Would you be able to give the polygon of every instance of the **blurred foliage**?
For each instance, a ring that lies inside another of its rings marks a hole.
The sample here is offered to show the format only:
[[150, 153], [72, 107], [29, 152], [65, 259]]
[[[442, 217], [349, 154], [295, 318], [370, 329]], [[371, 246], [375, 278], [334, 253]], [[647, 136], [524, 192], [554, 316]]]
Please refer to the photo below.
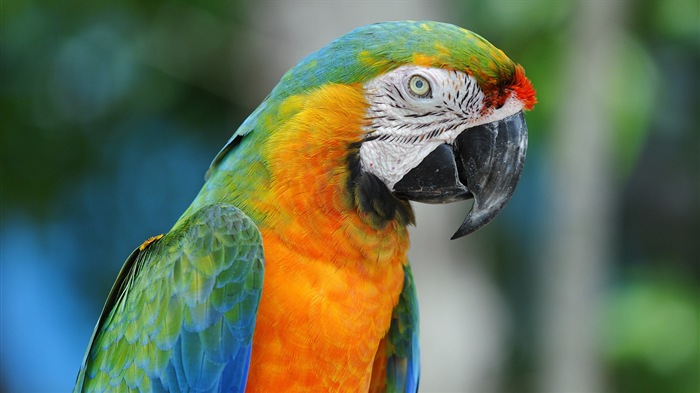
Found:
[[[2, 160], [3, 180], [11, 185], [4, 194], [5, 208], [18, 208], [40, 217], [49, 214], [56, 194], [91, 174], [100, 173], [113, 169], [105, 160], [105, 151], [131, 138], [138, 138], [137, 127], [122, 127], [130, 122], [160, 117], [185, 126], [184, 133], [199, 133], [202, 141], [211, 139], [202, 134], [202, 128], [212, 129], [223, 138], [231, 132], [235, 122], [221, 117], [231, 113], [232, 102], [227, 97], [233, 89], [234, 57], [223, 55], [236, 46], [236, 36], [231, 29], [237, 25], [235, 17], [241, 13], [242, 2], [207, 2], [194, 6], [176, 2], [126, 2], [122, 3], [63, 1], [36, 2], [28, 1], [4, 1], [2, 16], [2, 71], [3, 75]], [[233, 111], [239, 122], [245, 111]], [[213, 145], [221, 144], [211, 137]]]
[[[255, 54], [267, 49], [251, 47], [256, 22], [248, 19], [247, 2], [126, 1], [112, 2], [4, 0], [0, 3], [0, 106], [1, 239], [3, 272], [2, 319], [35, 316], [26, 326], [2, 330], [2, 392], [17, 388], [21, 380], [25, 389], [69, 388], [102, 303], [123, 259], [142, 239], [168, 230], [200, 188], [209, 162], [242, 120], [268, 92], [256, 84], [256, 70], [265, 66]], [[695, 0], [645, 0], [628, 3], [625, 35], [613, 37], [617, 50], [614, 69], [599, 71], [609, 82], [594, 99], [606, 101], [615, 133], [617, 212], [613, 278], [606, 293], [603, 342], [610, 389], [616, 391], [698, 391], [698, 306], [700, 271], [699, 125], [700, 121], [700, 3]], [[523, 65], [538, 91], [539, 105], [527, 116], [531, 131], [530, 151], [521, 189], [539, 197], [506, 210], [504, 223], [493, 236], [483, 236], [496, 256], [494, 271], [510, 301], [517, 327], [504, 387], [525, 392], [533, 387], [534, 325], [536, 261], [511, 262], [534, 254], [534, 239], [543, 224], [540, 213], [547, 208], [548, 145], [555, 130], [552, 119], [567, 96], [563, 81], [570, 76], [561, 61], [568, 48], [570, 23], [576, 16], [576, 1], [462, 2], [452, 4], [468, 27], [484, 36]], [[34, 354], [49, 350], [48, 339], [69, 341], [70, 350], [55, 351], [50, 370], [37, 377], [28, 365], [35, 364]], [[55, 326], [55, 337], [47, 336], [41, 314], [67, 309], [66, 301], [77, 309], [66, 324]], [[6, 285], [30, 274], [38, 286]], [[11, 293], [8, 301], [8, 287], [24, 293]], [[18, 350], [10, 341], [25, 343]]]
[[692, 279], [676, 276], [676, 272], [645, 270], [634, 273], [613, 290], [606, 305], [606, 330], [604, 335], [606, 354], [614, 376], [613, 391], [653, 392], [666, 391], [671, 387], [675, 391], [692, 392], [697, 390], [700, 365], [700, 322], [697, 317], [700, 304], [695, 284]]

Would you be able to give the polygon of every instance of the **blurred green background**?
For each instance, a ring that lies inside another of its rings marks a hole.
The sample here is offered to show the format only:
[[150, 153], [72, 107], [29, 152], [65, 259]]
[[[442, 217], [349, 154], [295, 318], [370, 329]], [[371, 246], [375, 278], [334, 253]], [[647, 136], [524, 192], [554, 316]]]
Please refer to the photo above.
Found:
[[527, 115], [531, 144], [523, 178], [509, 206], [490, 226], [464, 240], [448, 242], [469, 205], [419, 207], [411, 254], [421, 303], [423, 368], [422, 391], [700, 392], [700, 3], [696, 1], [394, 1], [113, 1], [109, 2], [2, 0], [0, 20], [0, 139], [1, 181], [0, 390], [4, 392], [70, 391], [100, 309], [125, 257], [146, 238], [168, 230], [200, 189], [209, 161], [288, 68], [306, 55], [359, 25], [383, 20], [430, 19], [451, 22], [478, 32], [524, 66], [538, 92], [539, 104]]

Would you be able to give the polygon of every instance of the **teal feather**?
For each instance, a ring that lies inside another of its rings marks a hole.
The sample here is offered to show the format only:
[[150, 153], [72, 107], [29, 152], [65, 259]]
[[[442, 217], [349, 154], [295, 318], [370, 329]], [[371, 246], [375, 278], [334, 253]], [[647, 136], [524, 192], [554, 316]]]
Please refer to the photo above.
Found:
[[386, 370], [386, 393], [414, 393], [418, 391], [420, 371], [419, 322], [418, 302], [411, 268], [408, 263], [404, 269], [404, 285], [397, 304], [393, 311], [391, 324], [387, 337], [390, 343], [387, 347], [388, 355]]
[[263, 269], [262, 239], [253, 222], [238, 209], [228, 205], [211, 205], [196, 211], [165, 236], [134, 252], [127, 260], [110, 295], [97, 325], [77, 381], [74, 392], [95, 392], [108, 390], [141, 392], [158, 391], [243, 392], [247, 378], [256, 313], [262, 291]]

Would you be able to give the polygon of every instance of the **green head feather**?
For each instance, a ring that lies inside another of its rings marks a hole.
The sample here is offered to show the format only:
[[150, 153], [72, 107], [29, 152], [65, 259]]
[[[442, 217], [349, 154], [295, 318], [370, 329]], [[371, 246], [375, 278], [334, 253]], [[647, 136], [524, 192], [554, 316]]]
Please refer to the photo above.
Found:
[[485, 92], [501, 84], [509, 82], [514, 77], [516, 66], [505, 54], [480, 36], [468, 30], [450, 24], [430, 21], [408, 22], [384, 22], [361, 27], [337, 39], [324, 48], [310, 55], [285, 74], [281, 81], [272, 93], [272, 97], [281, 98], [301, 93], [327, 83], [340, 83], [344, 84], [363, 83], [379, 75], [405, 64], [454, 69], [466, 72], [474, 77]]
[[[268, 97], [241, 126], [235, 135], [245, 135], [254, 128], [261, 114], [276, 106], [281, 101], [293, 95], [305, 93], [325, 84], [336, 83], [345, 84], [364, 83], [377, 76], [406, 64], [452, 69], [465, 72], [473, 76], [487, 97], [503, 96], [503, 89], [517, 85], [521, 80], [525, 80], [522, 68], [510, 60], [504, 53], [477, 34], [452, 24], [430, 21], [403, 21], [399, 22], [383, 22], [360, 27], [335, 40], [325, 47], [309, 55], [286, 73]], [[534, 91], [532, 97], [534, 105]]]

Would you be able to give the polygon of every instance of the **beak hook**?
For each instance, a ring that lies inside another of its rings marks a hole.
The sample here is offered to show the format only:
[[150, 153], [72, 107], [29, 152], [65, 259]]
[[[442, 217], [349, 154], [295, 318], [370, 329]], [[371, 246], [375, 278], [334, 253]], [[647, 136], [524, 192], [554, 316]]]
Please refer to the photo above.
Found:
[[455, 142], [456, 157], [458, 161], [457, 167], [461, 169], [460, 178], [474, 198], [474, 203], [471, 210], [451, 239], [456, 239], [467, 235], [477, 230], [490, 222], [505, 206], [510, 199], [521, 176], [524, 165], [527, 147], [527, 128], [522, 111], [500, 121], [489, 123], [466, 130]]

